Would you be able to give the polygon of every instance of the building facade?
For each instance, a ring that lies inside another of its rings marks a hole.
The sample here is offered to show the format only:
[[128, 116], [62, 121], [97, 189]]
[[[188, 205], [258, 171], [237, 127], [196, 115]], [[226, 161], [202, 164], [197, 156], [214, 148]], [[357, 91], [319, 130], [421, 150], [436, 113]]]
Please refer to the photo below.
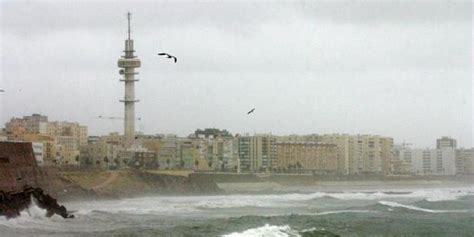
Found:
[[390, 173], [392, 157], [393, 143], [393, 138], [389, 137], [384, 137], [377, 135], [360, 135], [338, 134], [326, 134], [322, 135], [312, 134], [314, 135], [296, 136], [287, 136], [278, 138], [281, 141], [294, 141], [315, 142], [333, 144], [337, 146], [337, 169], [339, 174], [386, 174]]
[[446, 136], [441, 138], [440, 138], [436, 140], [436, 149], [443, 149], [447, 148], [456, 149], [457, 145], [457, 141], [454, 139]]
[[238, 151], [240, 166], [240, 171], [249, 171], [251, 172], [266, 171], [270, 170], [276, 160], [276, 138], [271, 135], [256, 135], [254, 136], [246, 136], [238, 137]]
[[126, 158], [118, 156], [120, 152], [123, 148], [123, 137], [117, 133], [110, 133], [109, 135], [98, 137], [93, 137], [88, 140], [88, 144], [80, 147], [80, 166], [89, 166], [98, 168], [102, 168], [121, 167], [126, 166], [127, 160], [123, 160]]
[[277, 157], [273, 167], [277, 170], [290, 170], [295, 169], [306, 170], [310, 170], [314, 172], [335, 173], [337, 172], [337, 146], [334, 144], [330, 144], [310, 142], [279, 142], [276, 144], [277, 150]]
[[472, 149], [456, 149], [456, 159], [455, 157], [456, 163], [456, 174], [465, 175], [470, 175], [474, 174], [474, 148], [470, 148]]
[[44, 133], [45, 131], [46, 123], [48, 122], [48, 118], [49, 117], [38, 114], [33, 114], [30, 116], [23, 116], [23, 118], [13, 118], [8, 122], [5, 125], [5, 126], [7, 133], [15, 133], [21, 131], [25, 133]]
[[43, 166], [44, 164], [44, 147], [42, 142], [33, 142], [32, 145], [34, 156], [36, 160], [38, 166]]
[[456, 175], [455, 153], [455, 149], [414, 149], [406, 148], [404, 149], [400, 149], [397, 153], [397, 160], [400, 160], [407, 164], [410, 164], [410, 174], [415, 175]]

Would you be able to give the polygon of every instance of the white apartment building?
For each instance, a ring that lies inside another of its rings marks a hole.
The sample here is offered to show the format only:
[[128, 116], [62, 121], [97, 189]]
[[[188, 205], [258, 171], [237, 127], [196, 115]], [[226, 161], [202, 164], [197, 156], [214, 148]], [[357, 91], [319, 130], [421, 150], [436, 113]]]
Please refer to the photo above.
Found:
[[405, 163], [410, 164], [410, 170], [411, 174], [416, 175], [456, 175], [455, 150], [447, 148], [445, 149], [414, 149], [404, 148], [395, 153], [398, 157], [394, 158], [397, 160], [401, 160]]

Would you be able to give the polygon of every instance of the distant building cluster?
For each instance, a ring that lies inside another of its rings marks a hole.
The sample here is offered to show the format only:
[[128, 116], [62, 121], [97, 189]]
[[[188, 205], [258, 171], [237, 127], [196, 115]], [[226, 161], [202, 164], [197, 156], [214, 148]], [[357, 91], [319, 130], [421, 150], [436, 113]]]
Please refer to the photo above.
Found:
[[34, 153], [39, 165], [56, 166], [79, 165], [80, 147], [87, 145], [88, 134], [87, 127], [77, 123], [67, 122], [48, 121], [48, 117], [37, 114], [20, 118], [13, 118], [5, 124], [5, 128], [1, 136], [5, 140], [32, 142]]
[[436, 149], [413, 149], [406, 145], [402, 145], [394, 147], [394, 152], [393, 156], [392, 169], [392, 174], [411, 175], [455, 175], [474, 174], [474, 148], [466, 149], [462, 148], [458, 149], [456, 144], [456, 140], [448, 137], [443, 137], [436, 140]]
[[276, 136], [271, 134], [233, 135], [229, 131], [212, 128], [198, 129], [192, 134], [186, 137], [162, 134], [154, 135], [136, 134], [132, 145], [126, 145], [124, 136], [117, 133], [101, 136], [88, 136], [86, 127], [77, 123], [48, 121], [46, 116], [34, 114], [20, 118], [13, 118], [6, 124], [0, 135], [0, 140], [10, 140], [31, 142], [38, 164], [45, 166], [76, 167], [87, 169], [172, 169], [214, 172], [255, 173], [284, 173], [350, 175], [455, 175], [474, 174], [474, 149], [457, 148], [456, 140], [448, 137], [443, 137], [436, 140], [436, 149], [417, 149], [405, 144], [400, 145], [394, 144], [393, 138], [373, 135], [323, 134]]

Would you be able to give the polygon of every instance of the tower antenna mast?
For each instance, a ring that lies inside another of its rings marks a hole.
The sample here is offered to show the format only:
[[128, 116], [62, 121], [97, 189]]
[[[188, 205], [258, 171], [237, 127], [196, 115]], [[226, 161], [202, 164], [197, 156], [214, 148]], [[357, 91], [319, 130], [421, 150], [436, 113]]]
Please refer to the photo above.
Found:
[[134, 141], [135, 133], [135, 103], [139, 101], [135, 99], [135, 82], [139, 81], [134, 77], [137, 73], [136, 68], [140, 68], [141, 62], [134, 54], [134, 43], [131, 37], [130, 21], [131, 15], [129, 11], [127, 14], [128, 26], [128, 39], [125, 40], [125, 47], [124, 54], [118, 61], [119, 73], [124, 77], [120, 80], [125, 83], [125, 90], [124, 99], [120, 101], [124, 103], [124, 147], [129, 148]]
[[130, 40], [130, 31], [131, 33], [130, 26], [130, 21], [131, 13], [129, 12], [127, 13], [128, 25], [128, 40]]

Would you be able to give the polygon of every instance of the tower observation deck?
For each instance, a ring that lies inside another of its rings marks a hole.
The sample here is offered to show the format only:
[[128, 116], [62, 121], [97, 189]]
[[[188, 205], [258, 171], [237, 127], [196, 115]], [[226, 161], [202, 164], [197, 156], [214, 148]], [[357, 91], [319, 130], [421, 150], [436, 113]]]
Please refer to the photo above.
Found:
[[124, 99], [119, 101], [124, 102], [124, 147], [127, 148], [133, 143], [135, 135], [135, 103], [139, 101], [135, 99], [135, 83], [139, 80], [134, 77], [139, 73], [135, 71], [135, 68], [139, 68], [141, 64], [140, 60], [134, 54], [134, 43], [130, 36], [131, 31], [130, 28], [130, 20], [131, 14], [130, 12], [127, 13], [128, 27], [128, 37], [125, 41], [125, 47], [124, 54], [118, 61], [118, 67], [121, 68], [119, 72], [124, 77], [119, 80], [125, 83], [125, 90]]

